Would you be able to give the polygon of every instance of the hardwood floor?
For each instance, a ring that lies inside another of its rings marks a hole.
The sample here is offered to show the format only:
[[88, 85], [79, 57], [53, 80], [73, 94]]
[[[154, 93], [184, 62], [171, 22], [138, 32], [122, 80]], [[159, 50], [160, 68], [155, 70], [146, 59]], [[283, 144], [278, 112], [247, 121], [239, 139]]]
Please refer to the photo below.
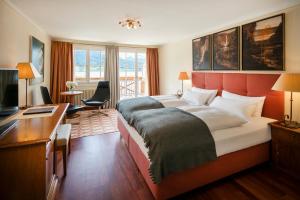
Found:
[[[116, 200], [122, 199], [139, 200], [150, 200], [154, 199], [126, 148], [120, 139], [119, 133], [106, 134], [73, 139], [72, 142], [72, 151], [69, 157], [68, 164], [68, 174], [64, 179], [60, 178], [60, 186], [57, 193], [56, 200]], [[220, 199], [229, 200], [243, 200], [258, 199], [263, 200], [282, 199], [286, 200], [295, 199], [300, 199], [300, 181], [296, 180], [286, 175], [273, 170], [268, 164], [265, 164], [219, 181], [184, 194], [173, 199], [178, 200], [188, 200], [192, 199], [207, 200], [216, 200]], [[59, 164], [59, 176], [62, 177], [62, 163], [60, 159]]]

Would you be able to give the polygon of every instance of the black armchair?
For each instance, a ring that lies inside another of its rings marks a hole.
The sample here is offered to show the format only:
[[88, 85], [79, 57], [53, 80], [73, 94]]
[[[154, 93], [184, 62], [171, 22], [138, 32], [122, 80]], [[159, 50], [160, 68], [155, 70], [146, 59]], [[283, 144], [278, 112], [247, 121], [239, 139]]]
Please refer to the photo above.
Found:
[[[53, 104], [51, 97], [47, 88], [48, 87], [40, 86], [40, 88], [44, 104]], [[66, 112], [67, 115], [72, 115], [79, 111], [83, 110], [83, 107], [82, 106], [78, 106], [76, 105], [70, 104]]]
[[107, 114], [100, 111], [102, 109], [103, 109], [106, 104], [110, 101], [110, 92], [109, 81], [99, 81], [97, 87], [97, 88], [94, 95], [90, 98], [85, 100], [80, 100], [87, 106], [94, 107], [98, 107], [99, 111], [97, 112], [100, 114], [106, 115], [107, 117]]

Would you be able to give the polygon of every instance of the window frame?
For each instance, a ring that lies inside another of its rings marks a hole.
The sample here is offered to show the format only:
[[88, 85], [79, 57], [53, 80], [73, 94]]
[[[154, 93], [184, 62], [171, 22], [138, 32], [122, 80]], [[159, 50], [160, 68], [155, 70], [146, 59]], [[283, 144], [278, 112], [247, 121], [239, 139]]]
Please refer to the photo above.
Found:
[[[106, 54], [106, 50], [105, 46], [92, 45], [74, 44], [73, 47], [73, 61], [74, 65], [76, 62], [75, 51], [78, 50], [85, 50], [86, 52], [86, 68], [85, 79], [84, 81], [78, 80], [76, 80], [76, 73], [74, 68], [73, 73], [73, 81], [79, 82], [78, 83], [78, 84], [83, 86], [87, 85], [95, 85], [99, 82], [91, 80], [90, 75], [90, 52], [91, 50], [100, 51], [104, 51], [104, 66], [103, 79], [104, 77], [105, 72]], [[101, 70], [100, 71], [100, 79], [101, 77]], [[75, 64], [74, 67], [75, 69]], [[101, 69], [101, 65], [100, 68]]]
[[[134, 65], [135, 73], [135, 80], [138, 80], [138, 54], [140, 53], [144, 53], [146, 56], [147, 50], [147, 48], [133, 47], [119, 47], [119, 55], [120, 57], [120, 53], [134, 53], [135, 55], [135, 67]], [[135, 97], [139, 97], [138, 96], [137, 92], [139, 91], [139, 84], [135, 84]], [[147, 76], [148, 72], [147, 67], [147, 63], [145, 59], [146, 75], [146, 84], [147, 84], [148, 81]], [[145, 90], [146, 95], [148, 94], [147, 85], [146, 85], [145, 86], [146, 92]], [[147, 57], [146, 58], [147, 60]]]

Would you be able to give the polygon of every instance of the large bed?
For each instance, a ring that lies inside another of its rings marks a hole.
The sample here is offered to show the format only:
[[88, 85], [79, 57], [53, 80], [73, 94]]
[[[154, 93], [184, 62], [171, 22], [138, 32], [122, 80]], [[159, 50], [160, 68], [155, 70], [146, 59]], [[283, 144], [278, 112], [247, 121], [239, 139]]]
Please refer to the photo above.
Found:
[[156, 199], [166, 199], [204, 185], [267, 161], [269, 160], [270, 139], [271, 139], [268, 123], [279, 119], [283, 116], [284, 108], [284, 96], [282, 92], [277, 92], [270, 90], [280, 75], [274, 74], [251, 74], [229, 73], [212, 73], [192, 72], [192, 85], [196, 87], [210, 89], [226, 90], [238, 94], [248, 96], [266, 96], [266, 98], [263, 109], [262, 117], [252, 118], [248, 123], [241, 126], [211, 132], [215, 142], [217, 159], [194, 168], [171, 174], [166, 177], [158, 184], [154, 184], [150, 176], [148, 171], [150, 163], [147, 152], [149, 150], [145, 147], [143, 139], [133, 126], [130, 126], [120, 113], [118, 116], [118, 128], [123, 139], [152, 193]]

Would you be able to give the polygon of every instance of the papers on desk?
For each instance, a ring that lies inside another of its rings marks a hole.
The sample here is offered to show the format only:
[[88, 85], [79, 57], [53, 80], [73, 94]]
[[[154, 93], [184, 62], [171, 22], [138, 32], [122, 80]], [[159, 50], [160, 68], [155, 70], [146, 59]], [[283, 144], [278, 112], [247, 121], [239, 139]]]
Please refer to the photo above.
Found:
[[51, 107], [47, 107], [35, 108], [31, 108], [27, 109], [24, 113], [23, 111], [23, 115], [38, 114], [49, 113], [53, 113], [51, 112], [55, 109], [54, 108], [52, 105]]
[[29, 108], [25, 110], [20, 112], [16, 117], [16, 119], [26, 119], [33, 118], [48, 117], [52, 116], [55, 112], [58, 107], [59, 106], [42, 106], [38, 107], [35, 107]]

